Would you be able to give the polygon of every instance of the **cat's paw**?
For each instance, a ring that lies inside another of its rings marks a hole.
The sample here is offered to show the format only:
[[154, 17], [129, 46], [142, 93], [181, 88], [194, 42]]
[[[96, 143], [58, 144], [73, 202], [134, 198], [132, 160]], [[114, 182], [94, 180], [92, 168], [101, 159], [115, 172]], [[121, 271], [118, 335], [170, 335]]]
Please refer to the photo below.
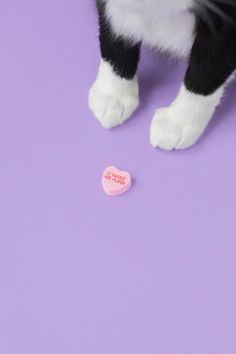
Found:
[[131, 116], [139, 104], [139, 98], [138, 93], [135, 87], [129, 84], [129, 90], [126, 85], [123, 90], [118, 90], [116, 91], [115, 87], [109, 92], [102, 87], [101, 83], [95, 82], [89, 93], [89, 106], [95, 117], [96, 117], [103, 127], [109, 129], [122, 124]]
[[136, 76], [131, 80], [127, 80], [118, 76], [113, 69], [110, 63], [103, 60], [101, 60], [100, 66], [97, 78], [90, 91], [89, 96], [89, 106], [94, 115], [104, 128], [112, 128], [125, 122], [132, 114], [139, 104], [139, 90], [138, 81]]
[[151, 125], [150, 136], [151, 144], [155, 147], [159, 147], [166, 150], [183, 149], [190, 147], [196, 143], [206, 128], [213, 115], [216, 108], [219, 103], [224, 91], [223, 87], [219, 88], [215, 93], [205, 96], [188, 91], [183, 84], [179, 93], [179, 94], [169, 107], [157, 110]]
[[202, 125], [184, 122], [181, 118], [175, 115], [171, 107], [167, 108], [158, 109], [152, 121], [150, 132], [150, 138], [151, 144], [155, 147], [159, 147], [165, 150], [184, 149], [189, 147], [193, 145], [198, 139], [202, 133], [203, 129]]
[[154, 117], [151, 125], [150, 134], [150, 138], [151, 144], [155, 147], [159, 147], [166, 150], [171, 150], [176, 147], [180, 140], [182, 135], [182, 131], [181, 126], [177, 125], [176, 123], [172, 121], [169, 115], [169, 108], [162, 108], [157, 111]]

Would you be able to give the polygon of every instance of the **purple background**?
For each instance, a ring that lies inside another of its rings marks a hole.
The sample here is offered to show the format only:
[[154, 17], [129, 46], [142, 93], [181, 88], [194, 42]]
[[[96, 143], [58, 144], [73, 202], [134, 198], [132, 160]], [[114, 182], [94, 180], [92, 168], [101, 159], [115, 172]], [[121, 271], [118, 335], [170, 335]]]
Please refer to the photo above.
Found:
[[[82, 0], [1, 0], [0, 7], [0, 222], [0, 354], [236, 354], [236, 217], [235, 213], [236, 191], [236, 126], [235, 83], [229, 88], [223, 104], [204, 137], [195, 147], [185, 151], [169, 153], [153, 149], [149, 144], [148, 133], [152, 115], [157, 107], [168, 104], [176, 94], [184, 73], [184, 64], [172, 63], [144, 52], [140, 68], [142, 105], [135, 117], [122, 127], [109, 131], [103, 130], [88, 110], [87, 103], [88, 90], [96, 76], [99, 59], [96, 19], [93, 2]], [[129, 193], [117, 198], [108, 198], [102, 190], [100, 180], [103, 169], [111, 163], [131, 172], [135, 182]]]

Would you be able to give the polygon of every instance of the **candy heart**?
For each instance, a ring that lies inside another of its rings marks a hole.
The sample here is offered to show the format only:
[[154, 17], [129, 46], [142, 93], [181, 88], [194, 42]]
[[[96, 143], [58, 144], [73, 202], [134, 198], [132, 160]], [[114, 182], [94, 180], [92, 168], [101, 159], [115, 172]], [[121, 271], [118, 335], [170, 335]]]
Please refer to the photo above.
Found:
[[117, 167], [111, 166], [106, 168], [103, 174], [102, 179], [102, 184], [105, 192], [110, 196], [116, 196], [125, 193], [131, 186], [131, 177], [129, 173], [125, 171], [121, 171], [116, 168]]

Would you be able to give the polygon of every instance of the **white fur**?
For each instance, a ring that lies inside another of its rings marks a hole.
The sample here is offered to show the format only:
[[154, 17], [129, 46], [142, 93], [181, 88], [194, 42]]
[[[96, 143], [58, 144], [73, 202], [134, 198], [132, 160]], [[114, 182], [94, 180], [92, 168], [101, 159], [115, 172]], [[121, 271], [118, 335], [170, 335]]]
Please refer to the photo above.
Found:
[[101, 60], [98, 76], [90, 91], [89, 98], [89, 105], [91, 110], [104, 128], [112, 128], [125, 122], [132, 114], [139, 104], [139, 93], [137, 77], [131, 80], [123, 79], [116, 75], [109, 63]]
[[223, 87], [217, 90], [214, 94], [207, 96], [200, 95], [189, 92], [183, 85], [178, 96], [170, 106], [170, 107], [157, 110], [151, 125], [150, 136], [151, 144], [155, 147], [159, 147], [166, 150], [179, 149], [184, 149], [193, 145], [199, 138], [205, 129], [211, 118], [218, 104], [219, 104], [224, 91]]
[[194, 38], [195, 18], [194, 14], [189, 10], [193, 4], [193, 0], [107, 0], [106, 12], [115, 33], [122, 35], [135, 41], [141, 41], [145, 44], [155, 47], [157, 47], [161, 50], [170, 52], [181, 57], [186, 57], [189, 53], [193, 43]]
[[[115, 33], [136, 42], [141, 41], [145, 44], [153, 46], [178, 56], [185, 57], [189, 55], [195, 36], [194, 30], [195, 26], [195, 17], [190, 10], [193, 5], [193, 0], [106, 0], [106, 15], [109, 19]], [[178, 96], [169, 107], [158, 109], [151, 124], [150, 135], [151, 144], [155, 147], [159, 147], [167, 150], [182, 149], [192, 146], [200, 137], [210, 120], [224, 92], [224, 86], [217, 90], [214, 94], [207, 96], [190, 93], [183, 84]], [[137, 107], [139, 102], [138, 86], [137, 77], [132, 80], [121, 79], [115, 74], [110, 65], [102, 60], [97, 78], [90, 92], [89, 103], [91, 109], [104, 128], [111, 128], [122, 123], [127, 120]]]

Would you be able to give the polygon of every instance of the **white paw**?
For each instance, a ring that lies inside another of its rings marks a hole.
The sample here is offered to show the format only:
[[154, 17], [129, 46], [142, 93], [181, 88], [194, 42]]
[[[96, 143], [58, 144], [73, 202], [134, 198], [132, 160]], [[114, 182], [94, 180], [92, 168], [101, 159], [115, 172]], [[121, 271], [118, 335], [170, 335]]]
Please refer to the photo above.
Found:
[[187, 90], [183, 84], [177, 97], [169, 107], [157, 110], [152, 122], [150, 132], [150, 136], [151, 144], [155, 147], [159, 147], [166, 150], [183, 149], [190, 147], [195, 144], [202, 134], [214, 113], [215, 109], [220, 102], [220, 99], [223, 94], [223, 87], [219, 88], [216, 92], [208, 96], [205, 96], [193, 93]]
[[121, 124], [125, 122], [132, 114], [138, 106], [139, 102], [138, 95], [133, 94], [126, 92], [114, 92], [108, 93], [101, 87], [95, 83], [93, 87], [91, 88], [89, 96], [89, 106], [95, 116], [104, 128], [112, 128]]
[[94, 115], [104, 128], [112, 128], [125, 122], [132, 114], [139, 105], [139, 92], [137, 79], [136, 77], [132, 80], [128, 80], [122, 79], [115, 74], [109, 64], [103, 61], [102, 60], [100, 67], [98, 77], [91, 89], [89, 95], [89, 106]]
[[187, 148], [191, 146], [195, 143], [202, 133], [204, 129], [202, 125], [194, 124], [190, 122], [189, 123], [183, 122], [180, 117], [176, 117], [172, 111], [171, 107], [167, 108], [163, 108], [158, 110], [155, 115], [152, 122], [150, 132], [150, 138], [151, 144], [155, 147], [159, 147], [165, 150], [169, 151], [175, 149], [183, 149]]

